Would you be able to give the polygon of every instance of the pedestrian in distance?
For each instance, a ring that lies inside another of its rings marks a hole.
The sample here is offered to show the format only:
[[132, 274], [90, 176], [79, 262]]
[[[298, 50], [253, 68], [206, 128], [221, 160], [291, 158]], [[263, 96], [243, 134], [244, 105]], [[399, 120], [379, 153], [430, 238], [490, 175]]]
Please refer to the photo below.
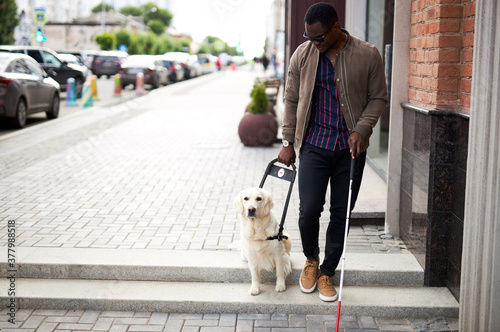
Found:
[[220, 71], [221, 71], [222, 63], [221, 65], [220, 57], [218, 57], [216, 61], [217, 70]]
[[268, 71], [267, 70], [269, 64], [269, 60], [265, 54], [264, 54], [261, 59], [262, 64], [264, 68], [264, 71]]
[[[355, 158], [355, 169], [352, 186], [351, 211], [354, 207], [361, 182], [370, 136], [387, 103], [387, 95], [383, 60], [376, 47], [351, 35], [340, 26], [335, 8], [328, 3], [315, 3], [307, 11], [304, 19], [305, 31], [303, 37], [307, 40], [296, 49], [290, 60], [285, 91], [285, 105], [283, 119], [283, 145], [278, 156], [278, 161], [288, 165], [296, 160], [296, 152], [300, 159], [298, 184], [299, 188], [299, 229], [306, 262], [300, 277], [300, 289], [306, 293], [311, 293], [318, 287], [320, 300], [335, 301], [338, 296], [331, 280], [342, 256], [349, 189], [351, 158]], [[328, 184], [330, 184], [330, 220], [327, 228], [323, 262], [320, 266], [319, 252], [319, 219], [324, 206]]]

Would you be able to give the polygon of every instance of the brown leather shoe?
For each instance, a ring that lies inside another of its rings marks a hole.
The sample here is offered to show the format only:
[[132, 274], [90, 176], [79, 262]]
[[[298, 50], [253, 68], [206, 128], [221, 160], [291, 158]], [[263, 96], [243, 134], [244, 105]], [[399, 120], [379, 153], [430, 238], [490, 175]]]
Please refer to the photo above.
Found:
[[309, 293], [313, 292], [316, 288], [317, 284], [317, 279], [319, 272], [319, 257], [315, 259], [307, 259], [299, 280], [300, 288], [304, 293]]
[[317, 284], [318, 282], [319, 295], [320, 299], [326, 302], [331, 302], [337, 300], [338, 295], [335, 289], [332, 284], [331, 277], [323, 273], [321, 273], [318, 279]]

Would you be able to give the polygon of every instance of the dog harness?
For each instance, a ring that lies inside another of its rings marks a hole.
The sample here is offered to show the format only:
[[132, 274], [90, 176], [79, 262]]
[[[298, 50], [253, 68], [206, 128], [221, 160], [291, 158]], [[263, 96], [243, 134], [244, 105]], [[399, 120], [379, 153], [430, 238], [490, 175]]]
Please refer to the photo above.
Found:
[[294, 163], [291, 163], [292, 170], [279, 166], [275, 165], [278, 159], [274, 158], [268, 165], [266, 169], [263, 177], [259, 186], [259, 188], [263, 188], [266, 179], [268, 175], [270, 175], [279, 179], [289, 181], [290, 184], [281, 220], [278, 234], [274, 236], [270, 236], [265, 239], [267, 240], [276, 240], [281, 241], [284, 239], [288, 239], [287, 235], [283, 235], [284, 224], [288, 207], [288, 206], [297, 172]]

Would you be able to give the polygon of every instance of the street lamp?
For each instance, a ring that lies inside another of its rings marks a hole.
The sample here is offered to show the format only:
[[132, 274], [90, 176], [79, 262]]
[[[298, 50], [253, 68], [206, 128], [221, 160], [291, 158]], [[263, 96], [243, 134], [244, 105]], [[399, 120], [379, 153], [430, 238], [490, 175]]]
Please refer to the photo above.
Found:
[[142, 28], [144, 31], [145, 23], [145, 16], [149, 14], [150, 13], [155, 13], [157, 11], [157, 7], [152, 7], [141, 15], [142, 19]]

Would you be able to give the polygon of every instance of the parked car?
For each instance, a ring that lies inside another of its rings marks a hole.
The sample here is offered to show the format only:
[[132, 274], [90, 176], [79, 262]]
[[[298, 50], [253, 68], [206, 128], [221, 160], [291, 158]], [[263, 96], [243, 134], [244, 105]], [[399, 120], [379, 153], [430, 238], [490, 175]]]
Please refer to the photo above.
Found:
[[159, 86], [168, 84], [168, 71], [163, 64], [163, 63], [157, 56], [151, 55], [131, 55], [125, 59], [121, 65], [120, 73], [121, 75], [121, 82], [123, 89], [130, 84], [135, 86], [138, 73], [142, 72], [144, 75], [144, 83], [150, 85], [154, 88], [158, 88]]
[[49, 119], [57, 118], [59, 114], [60, 100], [59, 90], [60, 86], [55, 80], [48, 76], [39, 63], [29, 56], [23, 54], [0, 52], [0, 116], [8, 118], [12, 125], [17, 128], [25, 127], [27, 115], [38, 112], [45, 112]]
[[84, 51], [80, 51], [79, 54], [83, 63], [91, 70], [92, 68], [92, 64], [94, 57], [98, 55], [99, 53], [99, 51], [91, 50], [82, 50]]
[[72, 54], [68, 53], [57, 53], [59, 58], [63, 61], [67, 62], [69, 66], [81, 68], [80, 69], [85, 72], [85, 76], [88, 77], [89, 68], [87, 68], [80, 58]]
[[166, 59], [175, 60], [179, 62], [184, 69], [185, 73], [185, 79], [189, 79], [197, 76], [200, 74], [198, 69], [195, 65], [195, 63], [193, 59], [189, 53], [183, 52], [168, 52], [164, 54], [164, 55]]
[[158, 55], [159, 60], [162, 61], [163, 65], [167, 68], [169, 81], [170, 82], [174, 83], [183, 80], [184, 78], [185, 73], [183, 68], [177, 60], [171, 60], [166, 58], [162, 55]]
[[198, 54], [198, 61], [201, 65], [202, 69], [202, 73], [205, 74], [214, 72], [217, 70], [216, 65], [217, 57], [212, 55], [213, 54]]
[[109, 78], [119, 72], [121, 64], [128, 55], [126, 52], [116, 51], [103, 51], [95, 55], [92, 61], [92, 65], [91, 69], [93, 74], [99, 78], [102, 76], [106, 76]]
[[0, 51], [27, 54], [37, 61], [49, 76], [59, 83], [61, 91], [66, 91], [67, 81], [70, 77], [75, 79], [75, 84], [77, 97], [80, 97], [83, 89], [83, 85], [87, 78], [86, 73], [80, 68], [73, 67], [58, 57], [57, 53], [50, 49], [36, 46], [22, 46], [0, 45]]
[[191, 70], [191, 76], [193, 77], [197, 77], [202, 75], [203, 74], [203, 70], [201, 64], [199, 63], [197, 55], [190, 55], [189, 60], [189, 62]]

